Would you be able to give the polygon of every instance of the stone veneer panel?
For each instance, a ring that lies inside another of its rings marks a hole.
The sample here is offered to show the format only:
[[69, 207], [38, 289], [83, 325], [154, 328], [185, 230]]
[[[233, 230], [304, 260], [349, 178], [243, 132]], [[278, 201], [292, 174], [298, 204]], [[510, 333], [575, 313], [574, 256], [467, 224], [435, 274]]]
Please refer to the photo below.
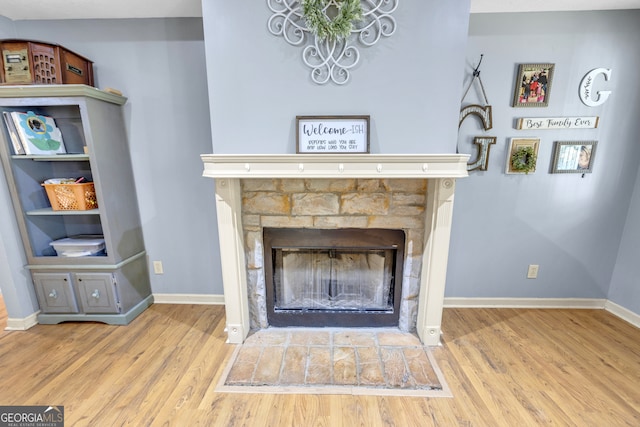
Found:
[[338, 195], [331, 193], [297, 193], [292, 195], [292, 208], [291, 213], [296, 216], [301, 215], [324, 216], [329, 216], [339, 214], [339, 199]]
[[247, 266], [248, 292], [251, 329], [262, 329], [268, 326], [266, 314], [266, 295], [263, 262], [262, 227], [290, 228], [380, 228], [403, 229], [406, 236], [399, 327], [402, 331], [414, 331], [416, 323], [424, 241], [426, 179], [242, 179], [241, 183], [242, 189], [242, 216]]

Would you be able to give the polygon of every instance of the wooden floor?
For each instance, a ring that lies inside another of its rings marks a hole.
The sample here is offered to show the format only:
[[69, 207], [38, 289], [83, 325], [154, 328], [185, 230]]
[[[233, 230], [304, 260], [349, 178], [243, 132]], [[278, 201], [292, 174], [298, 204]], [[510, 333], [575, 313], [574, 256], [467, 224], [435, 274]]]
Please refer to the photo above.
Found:
[[35, 326], [29, 330], [4, 333], [0, 338], [0, 405], [64, 405], [67, 426], [173, 425], [178, 426], [432, 426], [640, 426], [640, 330], [602, 310], [445, 309], [443, 323], [445, 334], [442, 346], [433, 351], [455, 398], [375, 397], [367, 396], [214, 394], [214, 387], [235, 346], [225, 344], [224, 311], [222, 306], [166, 305], [155, 304], [127, 326], [75, 323]]

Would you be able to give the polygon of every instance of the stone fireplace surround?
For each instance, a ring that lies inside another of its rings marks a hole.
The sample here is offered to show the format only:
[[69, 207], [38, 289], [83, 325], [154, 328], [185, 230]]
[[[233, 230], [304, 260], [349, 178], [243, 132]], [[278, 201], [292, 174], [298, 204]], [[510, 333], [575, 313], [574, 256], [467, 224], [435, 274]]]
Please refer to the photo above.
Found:
[[[252, 327], [264, 327], [260, 320], [260, 313], [250, 312], [250, 306], [255, 306], [255, 300], [249, 299], [249, 292], [256, 292], [256, 287], [251, 282], [251, 269], [249, 265], [261, 251], [251, 249], [254, 243], [245, 242], [245, 236], [261, 224], [242, 224], [256, 220], [256, 216], [243, 211], [243, 180], [249, 180], [251, 189], [272, 188], [275, 192], [276, 186], [295, 186], [299, 197], [303, 197], [309, 182], [323, 182], [318, 180], [331, 180], [348, 186], [352, 182], [403, 182], [397, 180], [414, 180], [407, 186], [414, 188], [419, 181], [424, 179], [424, 226], [416, 242], [423, 244], [421, 250], [411, 252], [420, 254], [420, 268], [416, 280], [418, 292], [415, 320], [405, 317], [404, 330], [414, 324], [419, 337], [425, 345], [438, 345], [440, 341], [442, 315], [455, 185], [455, 179], [467, 176], [468, 155], [438, 154], [385, 155], [375, 154], [331, 154], [249, 155], [203, 154], [204, 171], [202, 176], [215, 178], [216, 202], [228, 339], [228, 343], [242, 343]], [[294, 227], [303, 215], [286, 214], [287, 226]], [[332, 223], [331, 228], [349, 227], [351, 219], [342, 217], [346, 224]], [[328, 228], [325, 215], [322, 226], [314, 225], [312, 220], [304, 226], [309, 227]], [[341, 221], [341, 215], [335, 215], [333, 221]], [[259, 181], [265, 179], [264, 186]]]

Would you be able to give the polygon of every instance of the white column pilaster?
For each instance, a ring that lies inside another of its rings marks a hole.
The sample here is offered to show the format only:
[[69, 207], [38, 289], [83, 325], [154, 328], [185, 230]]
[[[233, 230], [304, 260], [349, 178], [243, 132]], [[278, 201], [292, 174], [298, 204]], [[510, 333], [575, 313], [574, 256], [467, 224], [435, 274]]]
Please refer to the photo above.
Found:
[[241, 217], [241, 200], [240, 179], [218, 178], [216, 182], [216, 199], [218, 226], [226, 316], [226, 323], [228, 339], [227, 343], [241, 344], [247, 336], [249, 331], [249, 315], [247, 291], [247, 284], [243, 229]]
[[441, 326], [448, 258], [455, 186], [455, 178], [441, 178], [428, 180], [425, 232], [425, 245], [423, 254], [421, 278], [421, 286], [417, 319], [417, 332], [423, 344], [433, 346], [440, 345]]

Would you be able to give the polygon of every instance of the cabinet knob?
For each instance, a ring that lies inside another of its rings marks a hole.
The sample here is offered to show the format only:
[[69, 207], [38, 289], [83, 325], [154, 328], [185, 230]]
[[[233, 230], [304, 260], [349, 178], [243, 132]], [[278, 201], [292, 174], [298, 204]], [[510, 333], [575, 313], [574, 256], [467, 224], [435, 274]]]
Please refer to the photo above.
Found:
[[100, 294], [98, 289], [95, 289], [93, 293], [91, 295], [93, 298], [98, 299], [100, 298]]
[[57, 299], [58, 296], [56, 290], [54, 289], [49, 293], [49, 297], [52, 298]]

